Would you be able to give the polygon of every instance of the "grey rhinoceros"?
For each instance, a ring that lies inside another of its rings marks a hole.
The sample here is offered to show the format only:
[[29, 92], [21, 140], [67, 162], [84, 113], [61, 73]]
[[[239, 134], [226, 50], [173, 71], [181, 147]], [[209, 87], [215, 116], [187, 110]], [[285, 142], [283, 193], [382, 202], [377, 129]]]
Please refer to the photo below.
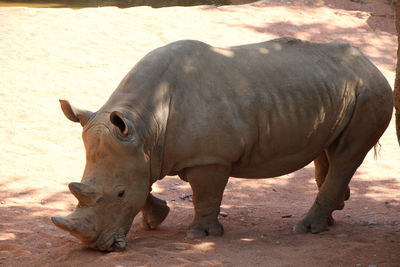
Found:
[[282, 38], [266, 42], [226, 48], [216, 48], [199, 41], [187, 40], [175, 42], [150, 52], [128, 73], [106, 103], [96, 112], [77, 109], [64, 100], [60, 100], [62, 109], [67, 118], [83, 125], [83, 139], [86, 151], [86, 165], [81, 183], [69, 183], [69, 189], [79, 202], [74, 212], [66, 217], [52, 217], [54, 224], [69, 232], [90, 247], [108, 251], [125, 249], [125, 238], [135, 217], [141, 210], [143, 227], [153, 229], [163, 221], [169, 212], [166, 202], [151, 195], [151, 184], [168, 175], [178, 175], [183, 180], [189, 182], [193, 191], [194, 219], [188, 230], [188, 237], [198, 238], [209, 235], [221, 236], [224, 230], [218, 219], [223, 192], [229, 177], [250, 178], [262, 178], [275, 177], [295, 171], [314, 161], [316, 181], [320, 192], [310, 210], [294, 227], [295, 232], [321, 232], [333, 223], [332, 212], [343, 208], [350, 194], [348, 184], [369, 150], [376, 144], [388, 125], [392, 114], [392, 90], [383, 75], [359, 50], [346, 43], [336, 42], [324, 44], [307, 42], [291, 38]]

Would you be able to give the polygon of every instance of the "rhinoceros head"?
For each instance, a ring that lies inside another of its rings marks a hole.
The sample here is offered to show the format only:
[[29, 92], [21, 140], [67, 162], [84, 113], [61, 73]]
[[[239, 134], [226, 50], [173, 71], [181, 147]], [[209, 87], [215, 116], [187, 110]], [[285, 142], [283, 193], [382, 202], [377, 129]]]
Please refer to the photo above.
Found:
[[65, 217], [52, 217], [53, 224], [67, 231], [82, 241], [86, 246], [106, 251], [121, 250], [125, 248], [125, 237], [131, 226], [134, 217], [144, 205], [150, 188], [150, 182], [149, 159], [145, 151], [144, 145], [133, 124], [121, 111], [105, 111], [94, 113], [74, 108], [66, 100], [60, 100], [62, 109], [67, 118], [75, 122], [80, 122], [83, 127], [83, 139], [86, 151], [86, 164], [81, 183], [73, 182], [69, 184], [69, 189], [79, 202], [74, 212]]

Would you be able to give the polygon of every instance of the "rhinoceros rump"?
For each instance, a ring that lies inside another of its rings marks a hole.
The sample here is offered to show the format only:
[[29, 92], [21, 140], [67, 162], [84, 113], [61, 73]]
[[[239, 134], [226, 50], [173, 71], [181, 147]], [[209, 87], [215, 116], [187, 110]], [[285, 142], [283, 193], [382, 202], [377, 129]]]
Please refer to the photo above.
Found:
[[54, 224], [83, 241], [87, 246], [101, 250], [121, 250], [125, 248], [125, 237], [136, 214], [141, 210], [143, 228], [155, 229], [167, 216], [169, 209], [165, 202], [151, 194], [151, 184], [167, 175], [177, 175], [192, 186], [195, 212], [193, 223], [189, 227], [188, 236], [196, 238], [208, 235], [223, 235], [223, 228], [217, 219], [224, 189], [229, 177], [252, 178], [265, 178], [278, 176], [295, 171], [314, 161], [316, 179], [319, 192], [311, 209], [294, 227], [295, 232], [321, 232], [333, 223], [332, 212], [343, 208], [350, 195], [348, 184], [369, 150], [376, 144], [388, 125], [392, 115], [392, 91], [383, 75], [359, 50], [345, 43], [312, 43], [290, 38], [282, 38], [267, 42], [227, 48], [215, 48], [201, 42], [188, 40], [176, 42], [155, 50], [144, 57], [125, 77], [106, 103], [95, 113], [75, 108], [64, 100], [60, 100], [62, 109], [68, 119], [82, 124], [86, 156], [86, 165], [81, 183], [70, 183], [69, 189], [79, 202], [74, 212], [66, 217], [52, 217]]

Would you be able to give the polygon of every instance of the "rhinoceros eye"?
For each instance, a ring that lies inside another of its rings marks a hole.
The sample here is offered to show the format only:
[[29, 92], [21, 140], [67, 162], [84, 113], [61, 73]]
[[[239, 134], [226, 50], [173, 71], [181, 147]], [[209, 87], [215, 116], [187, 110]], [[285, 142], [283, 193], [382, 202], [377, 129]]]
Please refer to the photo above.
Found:
[[122, 198], [125, 194], [125, 192], [126, 191], [123, 190], [119, 191], [118, 196], [118, 197]]

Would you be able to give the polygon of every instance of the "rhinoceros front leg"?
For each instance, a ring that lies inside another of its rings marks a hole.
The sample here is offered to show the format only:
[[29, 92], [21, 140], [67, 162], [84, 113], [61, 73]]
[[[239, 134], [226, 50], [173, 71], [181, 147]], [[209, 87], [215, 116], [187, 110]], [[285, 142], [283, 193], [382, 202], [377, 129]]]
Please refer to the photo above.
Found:
[[150, 193], [147, 198], [145, 206], [142, 209], [142, 228], [149, 230], [155, 229], [156, 227], [162, 223], [167, 216], [169, 212], [170, 208], [167, 205], [166, 201], [160, 199], [154, 196]]
[[208, 166], [204, 166], [185, 169], [184, 174], [185, 178], [189, 182], [193, 192], [193, 201], [195, 212], [194, 220], [190, 226], [187, 235], [190, 238], [199, 238], [210, 235], [215, 236], [222, 236], [224, 232], [223, 226], [218, 220], [223, 193], [229, 177], [230, 168], [218, 165], [212, 165]]

